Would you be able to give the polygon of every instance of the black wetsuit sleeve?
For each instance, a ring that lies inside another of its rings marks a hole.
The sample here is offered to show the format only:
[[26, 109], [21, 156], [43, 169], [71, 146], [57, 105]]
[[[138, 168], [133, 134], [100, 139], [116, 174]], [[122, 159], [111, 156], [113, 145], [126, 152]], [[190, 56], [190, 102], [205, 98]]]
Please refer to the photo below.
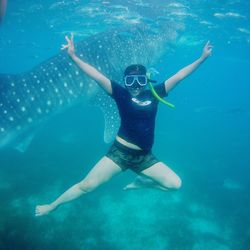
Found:
[[166, 91], [165, 84], [164, 82], [159, 84], [155, 86], [154, 87], [154, 88], [158, 95], [163, 98], [164, 97], [168, 96], [168, 93]]
[[120, 95], [121, 97], [122, 92], [123, 94], [124, 89], [120, 84], [116, 82], [111, 80], [112, 94], [110, 95], [113, 99], [117, 100], [115, 99], [119, 98]]

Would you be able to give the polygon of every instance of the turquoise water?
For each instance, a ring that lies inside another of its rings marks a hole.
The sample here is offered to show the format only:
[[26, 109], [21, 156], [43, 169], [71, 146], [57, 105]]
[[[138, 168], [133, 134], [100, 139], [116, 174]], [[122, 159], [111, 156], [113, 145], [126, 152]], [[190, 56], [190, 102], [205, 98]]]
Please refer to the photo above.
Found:
[[147, 66], [156, 68], [160, 72], [156, 77], [158, 81], [162, 81], [199, 57], [204, 44], [209, 39], [214, 46], [213, 54], [195, 73], [183, 81], [170, 95], [168, 100], [176, 105], [175, 111], [160, 105], [158, 114], [153, 152], [182, 178], [183, 185], [181, 190], [174, 192], [165, 192], [147, 189], [126, 192], [122, 191], [123, 186], [132, 181], [135, 175], [128, 171], [117, 177], [94, 192], [60, 208], [49, 216], [38, 218], [34, 217], [34, 205], [51, 201], [73, 184], [79, 181], [106, 152], [111, 144], [103, 141], [104, 122], [103, 113], [98, 107], [94, 107], [85, 102], [76, 104], [54, 116], [48, 116], [47, 122], [42, 125], [36, 124], [39, 129], [25, 152], [21, 153], [14, 148], [3, 147], [0, 152], [0, 249], [125, 249], [166, 250], [170, 249], [239, 250], [248, 249], [250, 244], [249, 211], [250, 207], [249, 188], [250, 116], [250, 105], [248, 75], [250, 64], [250, 43], [249, 2], [237, 0], [227, 1], [128, 1], [24, 1], [9, 1], [5, 17], [0, 27], [0, 74], [18, 74], [32, 70], [37, 65], [58, 54], [65, 35], [74, 32], [76, 41], [87, 39], [104, 32], [117, 29], [126, 29], [132, 26], [147, 24], [155, 32], [164, 32], [155, 24], [173, 22], [178, 28], [176, 37], [158, 52], [162, 56]]

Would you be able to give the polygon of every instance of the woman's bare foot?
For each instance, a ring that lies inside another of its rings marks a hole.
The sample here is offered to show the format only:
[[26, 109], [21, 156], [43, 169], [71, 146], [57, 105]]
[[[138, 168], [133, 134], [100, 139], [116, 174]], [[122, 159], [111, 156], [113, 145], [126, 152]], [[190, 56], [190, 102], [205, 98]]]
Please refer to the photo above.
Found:
[[124, 187], [123, 186], [123, 190], [137, 189], [141, 187], [137, 187], [139, 186], [134, 183], [136, 182], [133, 182], [129, 184]]
[[36, 206], [35, 212], [35, 216], [41, 216], [49, 214], [49, 213], [55, 209], [55, 207], [50, 204], [46, 205], [40, 205]]
[[169, 189], [164, 188], [154, 181], [146, 177], [141, 176], [137, 176], [135, 180], [131, 183], [124, 187], [123, 190], [139, 189], [142, 188], [153, 188], [160, 189], [165, 191]]
[[151, 187], [154, 185], [155, 185], [153, 181], [152, 180], [141, 176], [137, 176], [135, 180], [131, 183], [127, 185], [123, 188], [123, 190], [136, 189], [142, 188]]

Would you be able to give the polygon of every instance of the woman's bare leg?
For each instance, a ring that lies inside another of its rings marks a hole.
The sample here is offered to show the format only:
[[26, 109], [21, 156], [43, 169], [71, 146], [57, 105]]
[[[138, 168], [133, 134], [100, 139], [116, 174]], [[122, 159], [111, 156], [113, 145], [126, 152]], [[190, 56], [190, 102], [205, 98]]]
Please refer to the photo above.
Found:
[[161, 162], [159, 162], [141, 172], [139, 176], [137, 176], [135, 180], [131, 183], [124, 187], [124, 190], [132, 189], [147, 188], [155, 188], [160, 189], [166, 191], [170, 189], [179, 189], [181, 186], [181, 180], [168, 166]]
[[107, 157], [105, 155], [92, 169], [82, 181], [74, 185], [65, 192], [54, 201], [52, 203], [44, 205], [40, 205], [36, 206], [35, 216], [39, 216], [46, 215], [54, 210], [60, 205], [64, 203], [69, 202], [79, 197], [84, 194], [88, 193], [92, 191], [104, 183], [110, 180], [114, 176], [122, 171], [120, 167]]

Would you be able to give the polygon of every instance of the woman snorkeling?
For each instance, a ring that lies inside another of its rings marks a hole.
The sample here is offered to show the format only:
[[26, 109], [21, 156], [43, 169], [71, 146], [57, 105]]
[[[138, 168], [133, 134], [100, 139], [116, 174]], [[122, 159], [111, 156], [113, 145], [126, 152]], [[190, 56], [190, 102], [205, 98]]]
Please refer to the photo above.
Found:
[[167, 96], [170, 91], [182, 80], [194, 71], [211, 55], [212, 49], [211, 43], [207, 42], [203, 49], [202, 54], [199, 58], [189, 65], [183, 68], [164, 82], [155, 86], [154, 91], [158, 96], [148, 89], [149, 81], [146, 68], [142, 65], [138, 64], [131, 65], [126, 68], [124, 72], [124, 86], [121, 85], [109, 79], [93, 67], [82, 60], [75, 54], [73, 35], [70, 38], [66, 36], [67, 44], [62, 46], [62, 49], [67, 49], [69, 55], [82, 71], [97, 82], [99, 86], [103, 88], [116, 102], [121, 120], [119, 131], [113, 144], [105, 156], [99, 160], [83, 180], [71, 187], [54, 201], [49, 204], [36, 206], [35, 215], [40, 216], [47, 214], [54, 210], [62, 204], [74, 200], [82, 195], [92, 191], [123, 171], [130, 169], [139, 175], [131, 184], [127, 185], [124, 189], [131, 189], [147, 187], [158, 188], [162, 190], [179, 189], [181, 186], [181, 179], [172, 169], [155, 157], [151, 150], [153, 145], [154, 140], [155, 120], [158, 107], [159, 99]]

